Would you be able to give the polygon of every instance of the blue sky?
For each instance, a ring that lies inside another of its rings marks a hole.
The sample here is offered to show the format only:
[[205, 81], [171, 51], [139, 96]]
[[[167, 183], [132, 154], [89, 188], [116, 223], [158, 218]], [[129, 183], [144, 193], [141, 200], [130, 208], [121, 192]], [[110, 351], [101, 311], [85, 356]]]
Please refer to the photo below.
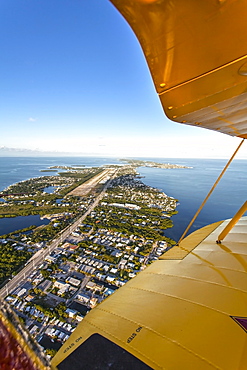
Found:
[[[0, 125], [1, 129], [0, 146], [18, 148], [37, 149], [45, 151], [73, 152], [82, 154], [95, 155], [174, 157], [229, 157], [240, 140], [206, 130], [180, 125], [170, 121], [165, 117], [139, 44], [126, 22], [108, 0], [9, 0], [0, 2]], [[237, 158], [247, 158], [247, 150], [244, 146]]]

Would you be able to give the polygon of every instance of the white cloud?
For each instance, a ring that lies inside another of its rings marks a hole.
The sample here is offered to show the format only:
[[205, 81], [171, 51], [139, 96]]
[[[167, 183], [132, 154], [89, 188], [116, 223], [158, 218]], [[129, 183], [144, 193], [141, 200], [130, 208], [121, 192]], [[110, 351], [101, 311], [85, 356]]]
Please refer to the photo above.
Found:
[[31, 122], [36, 122], [37, 120], [37, 118], [29, 117], [28, 121]]
[[[94, 137], [73, 137], [69, 138], [61, 137], [48, 137], [43, 144], [43, 150], [51, 150], [92, 154], [125, 156], [160, 157], [175, 157], [179, 158], [183, 157], [212, 158], [230, 158], [240, 141], [240, 139], [231, 137], [224, 135], [212, 135], [209, 137], [183, 137], [179, 136], [163, 137], [137, 137], [129, 136], [100, 138]], [[238, 158], [247, 158], [247, 148], [241, 148]], [[42, 145], [40, 142], [35, 144], [41, 147]]]

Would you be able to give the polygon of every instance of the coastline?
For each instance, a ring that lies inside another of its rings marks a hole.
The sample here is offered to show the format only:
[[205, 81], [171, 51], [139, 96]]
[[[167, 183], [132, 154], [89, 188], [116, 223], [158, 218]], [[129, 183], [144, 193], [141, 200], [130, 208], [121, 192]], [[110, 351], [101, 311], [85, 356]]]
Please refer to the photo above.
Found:
[[[84, 172], [88, 173], [93, 170], [87, 169], [83, 166], [75, 168], [67, 166], [60, 166], [52, 166], [66, 169], [71, 172], [58, 173], [60, 176], [44, 176], [36, 178], [31, 178], [27, 180], [11, 185], [2, 192], [7, 194], [4, 198], [5, 201], [2, 205], [0, 212], [4, 211], [0, 216], [5, 217], [17, 217], [18, 220], [31, 219], [33, 214], [37, 214], [39, 218], [37, 226], [41, 224], [44, 219], [52, 221], [58, 219], [59, 215], [76, 214], [80, 208], [84, 207], [81, 202], [75, 200], [79, 193], [78, 192], [82, 185], [77, 181], [78, 176], [84, 176]], [[136, 170], [136, 167], [127, 165], [128, 166], [117, 166], [118, 171], [125, 171], [129, 177], [132, 172], [135, 180], [134, 188], [139, 186], [145, 187], [154, 193], [158, 192], [163, 195], [168, 199], [167, 195], [161, 190], [145, 185], [140, 181], [140, 177]], [[93, 177], [91, 181], [92, 185], [89, 190], [86, 185], [87, 192], [93, 191], [93, 189], [102, 178], [108, 179], [108, 173], [110, 174], [112, 170], [107, 165], [107, 169], [103, 170], [98, 174], [99, 168], [94, 168]], [[170, 211], [176, 208], [176, 201], [173, 197], [169, 198], [173, 205]], [[73, 191], [71, 191], [71, 180], [69, 176], [75, 176]], [[44, 188], [53, 187], [53, 192], [44, 193]], [[160, 208], [160, 206], [149, 204], [151, 215], [151, 208]], [[74, 207], [72, 207], [68, 197], [74, 197], [73, 203]], [[165, 217], [160, 218], [170, 218], [172, 215], [166, 212]], [[65, 181], [65, 184], [60, 182], [58, 187], [59, 180]], [[5, 213], [10, 206], [9, 214]], [[59, 204], [56, 203], [57, 198], [59, 198]], [[48, 202], [51, 205], [47, 206]], [[84, 197], [87, 195], [83, 193]]]
[[[138, 171], [144, 183], [153, 186], [178, 199], [180, 204], [177, 209], [179, 213], [173, 217], [174, 226], [169, 232], [169, 236], [177, 241], [188, 224], [186, 221], [191, 219], [227, 161], [226, 159], [160, 158], [146, 158], [147, 161], [177, 163], [194, 168], [179, 170], [180, 169], [166, 170], [158, 168], [151, 168], [139, 167]], [[207, 224], [232, 217], [242, 205], [242, 200], [246, 195], [247, 171], [243, 170], [247, 167], [247, 160], [243, 159], [235, 159], [231, 165], [215, 191], [210, 198], [205, 208], [201, 213], [195, 223], [192, 227], [191, 232]], [[101, 166], [107, 164], [120, 164], [119, 158], [85, 157], [24, 157], [18, 158], [14, 157], [2, 157], [3, 161], [0, 161], [0, 174], [1, 178], [0, 191], [6, 187], [16, 182], [40, 176], [40, 169], [44, 169], [54, 165], [65, 165], [69, 166], [76, 165], [83, 163], [87, 166]]]
[[[69, 329], [68, 336], [89, 311], [142, 270], [171, 248], [172, 243], [169, 234], [173, 229], [169, 215], [174, 219], [182, 215], [179, 209], [187, 205], [186, 211], [192, 211], [192, 203], [201, 199], [195, 189], [206, 190], [205, 184], [209, 179], [212, 168], [208, 169], [201, 161], [199, 167], [167, 170], [160, 168], [138, 167], [139, 175], [123, 173], [111, 180], [113, 186], [103, 192], [105, 184], [101, 184], [95, 193], [80, 199], [80, 211], [82, 215], [77, 220], [73, 213], [68, 213], [61, 218], [55, 215], [48, 225], [26, 233], [15, 234], [1, 242], [0, 254], [10, 250], [17, 260], [11, 271], [1, 277], [11, 276], [19, 266], [25, 265], [25, 277], [21, 270], [15, 281], [10, 280], [2, 291], [9, 303], [27, 318], [28, 324], [37, 325], [33, 336], [37, 338], [44, 333], [51, 343], [61, 346], [67, 337], [60, 330], [58, 335], [57, 323], [65, 322]], [[68, 321], [66, 301], [74, 299], [72, 309], [76, 309], [74, 319]], [[39, 296], [41, 290], [46, 304], [41, 303]], [[41, 196], [51, 198], [59, 194], [46, 194]], [[39, 256], [29, 261], [30, 253]], [[178, 214], [176, 215], [177, 198], [179, 199]], [[44, 318], [37, 324], [37, 315]], [[16, 295], [18, 295], [18, 307], [16, 307]], [[70, 204], [68, 196], [65, 201]], [[125, 171], [123, 165], [120, 171]], [[21, 259], [21, 252], [25, 253]], [[82, 291], [77, 288], [83, 286]], [[66, 208], [60, 205], [61, 209]], [[165, 227], [165, 237], [163, 232]]]

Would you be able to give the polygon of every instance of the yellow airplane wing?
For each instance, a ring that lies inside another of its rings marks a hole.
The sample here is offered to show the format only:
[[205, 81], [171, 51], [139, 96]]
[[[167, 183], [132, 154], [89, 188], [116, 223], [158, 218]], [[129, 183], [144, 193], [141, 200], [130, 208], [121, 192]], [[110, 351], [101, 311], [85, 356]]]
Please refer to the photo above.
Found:
[[170, 119], [178, 122], [206, 128], [242, 138], [247, 138], [247, 125], [246, 121], [247, 107], [247, 29], [246, 25], [247, 17], [247, 2], [243, 0], [208, 0], [204, 1], [192, 0], [187, 1], [175, 0], [110, 0], [126, 19], [135, 33], [141, 45], [149, 67], [157, 91], [166, 114]]
[[[175, 369], [210, 369], [243, 370], [247, 367], [247, 218], [243, 216], [220, 244], [216, 243], [227, 221], [210, 225], [193, 233], [117, 291], [89, 313], [53, 359], [52, 366], [59, 370], [78, 369]], [[142, 47], [158, 93], [167, 116], [174, 121], [199, 126], [242, 138], [247, 138], [247, 43], [247, 0], [187, 0], [111, 0], [132, 27]]]
[[247, 217], [242, 217], [220, 245], [216, 243], [217, 237], [224, 228], [227, 221], [216, 223], [205, 227], [193, 233], [183, 240], [179, 246], [173, 248], [120, 289], [89, 313], [53, 359], [53, 366], [60, 370], [75, 369], [198, 369], [246, 369], [247, 359], [247, 272]]

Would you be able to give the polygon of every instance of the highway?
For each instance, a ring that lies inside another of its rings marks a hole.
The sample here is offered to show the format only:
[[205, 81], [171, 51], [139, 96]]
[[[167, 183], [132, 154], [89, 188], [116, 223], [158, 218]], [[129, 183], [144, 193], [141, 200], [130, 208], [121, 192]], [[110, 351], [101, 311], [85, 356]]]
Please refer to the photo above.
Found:
[[28, 276], [43, 263], [44, 259], [55, 249], [79, 226], [98, 204], [103, 197], [106, 191], [112, 180], [117, 174], [118, 170], [115, 170], [112, 174], [110, 180], [106, 182], [101, 192], [94, 201], [89, 207], [85, 213], [72, 224], [66, 227], [46, 248], [41, 250], [34, 254], [23, 269], [7, 283], [6, 283], [4, 287], [0, 289], [0, 297], [3, 298], [10, 294], [14, 290], [20, 285], [20, 283], [25, 281]]

